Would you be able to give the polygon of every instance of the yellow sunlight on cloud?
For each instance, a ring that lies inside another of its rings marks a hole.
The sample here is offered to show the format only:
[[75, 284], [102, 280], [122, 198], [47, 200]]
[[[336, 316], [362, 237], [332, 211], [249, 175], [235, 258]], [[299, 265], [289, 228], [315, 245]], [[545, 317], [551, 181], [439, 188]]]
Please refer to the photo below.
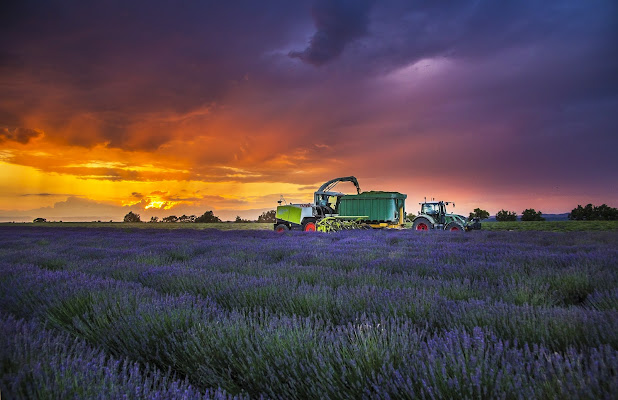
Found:
[[[251, 182], [247, 183], [225, 182], [177, 181], [173, 180], [153, 181], [119, 181], [95, 179], [53, 172], [44, 172], [34, 167], [17, 165], [0, 161], [0, 174], [3, 178], [0, 183], [0, 210], [25, 210], [34, 208], [51, 206], [56, 202], [71, 196], [79, 196], [100, 202], [115, 205], [133, 205], [142, 203], [145, 209], [153, 208], [167, 210], [178, 204], [183, 204], [210, 209], [239, 209], [274, 208], [280, 193], [300, 201], [310, 199], [311, 193], [304, 186], [285, 183], [269, 183]], [[143, 199], [134, 197], [134, 192], [143, 194]], [[161, 192], [168, 192], [167, 196], [160, 196]]]

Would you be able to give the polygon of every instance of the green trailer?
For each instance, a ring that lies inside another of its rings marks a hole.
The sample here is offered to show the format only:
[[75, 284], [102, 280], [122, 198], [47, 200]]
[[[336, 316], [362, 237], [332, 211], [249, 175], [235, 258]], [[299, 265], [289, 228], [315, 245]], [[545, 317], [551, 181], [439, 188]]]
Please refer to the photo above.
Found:
[[372, 227], [378, 228], [382, 227], [397, 228], [403, 227], [405, 220], [405, 201], [408, 195], [397, 192], [374, 191], [370, 191], [354, 195], [348, 195], [341, 197], [338, 210], [340, 216], [344, 217], [349, 216], [368, 216], [363, 222]]

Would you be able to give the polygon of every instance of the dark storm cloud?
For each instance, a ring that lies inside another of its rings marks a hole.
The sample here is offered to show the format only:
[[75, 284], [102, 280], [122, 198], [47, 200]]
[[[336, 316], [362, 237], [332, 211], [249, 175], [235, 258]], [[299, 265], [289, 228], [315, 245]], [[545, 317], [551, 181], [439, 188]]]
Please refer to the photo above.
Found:
[[310, 64], [321, 65], [337, 57], [341, 54], [348, 43], [366, 34], [369, 21], [369, 13], [373, 0], [317, 0], [313, 7], [312, 14], [317, 31], [313, 36], [308, 47], [302, 51], [293, 51], [288, 54], [292, 57], [300, 59]]
[[36, 130], [28, 128], [20, 127], [13, 128], [5, 127], [0, 127], [0, 143], [7, 141], [14, 141], [23, 144], [27, 144], [31, 139], [42, 135], [42, 133]]

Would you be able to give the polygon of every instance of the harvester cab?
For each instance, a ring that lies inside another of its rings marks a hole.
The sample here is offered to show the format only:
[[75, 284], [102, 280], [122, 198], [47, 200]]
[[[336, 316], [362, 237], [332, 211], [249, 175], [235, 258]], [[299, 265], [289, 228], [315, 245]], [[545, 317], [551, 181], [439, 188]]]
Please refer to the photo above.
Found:
[[440, 201], [425, 201], [421, 204], [420, 214], [413, 219], [413, 229], [424, 231], [432, 229], [436, 229], [452, 231], [467, 231], [481, 229], [480, 221], [476, 220], [469, 221], [465, 216], [447, 212], [446, 206], [451, 205], [455, 208], [455, 203]]

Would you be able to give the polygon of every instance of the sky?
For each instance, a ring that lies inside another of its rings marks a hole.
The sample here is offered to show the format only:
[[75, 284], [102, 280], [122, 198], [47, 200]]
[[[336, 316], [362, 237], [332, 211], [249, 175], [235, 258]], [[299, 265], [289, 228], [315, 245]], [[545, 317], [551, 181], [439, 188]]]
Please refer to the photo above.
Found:
[[362, 190], [396, 191], [407, 194], [407, 211], [414, 214], [424, 197], [456, 202], [455, 212], [466, 214], [476, 207], [490, 211], [534, 209], [559, 214], [588, 203], [618, 205], [618, 4], [613, 0], [482, 0], [470, 1], [352, 0], [122, 1], [25, 0], [0, 4], [0, 221], [27, 221], [40, 216], [49, 220], [120, 220], [130, 210], [143, 216], [200, 215], [211, 209], [223, 219], [254, 218], [275, 206], [282, 195], [289, 202], [308, 202], [321, 183], [339, 176], [357, 176]]

